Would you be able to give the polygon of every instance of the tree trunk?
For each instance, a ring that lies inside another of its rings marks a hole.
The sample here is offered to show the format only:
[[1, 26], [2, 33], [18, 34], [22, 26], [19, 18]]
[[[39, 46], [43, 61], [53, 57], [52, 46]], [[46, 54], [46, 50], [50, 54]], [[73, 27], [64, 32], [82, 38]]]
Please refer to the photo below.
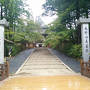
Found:
[[2, 6], [1, 4], [1, 21], [3, 18], [3, 13], [2, 15], [3, 11]]
[[77, 0], [76, 3], [76, 18], [79, 19], [80, 15], [80, 9], [79, 4], [79, 0]]

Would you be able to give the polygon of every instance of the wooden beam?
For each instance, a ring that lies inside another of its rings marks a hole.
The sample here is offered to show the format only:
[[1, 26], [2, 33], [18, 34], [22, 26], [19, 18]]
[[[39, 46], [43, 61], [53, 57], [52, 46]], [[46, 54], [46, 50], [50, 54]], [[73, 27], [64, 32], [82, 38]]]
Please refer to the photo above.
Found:
[[14, 42], [6, 39], [4, 39], [6, 42], [14, 44]]

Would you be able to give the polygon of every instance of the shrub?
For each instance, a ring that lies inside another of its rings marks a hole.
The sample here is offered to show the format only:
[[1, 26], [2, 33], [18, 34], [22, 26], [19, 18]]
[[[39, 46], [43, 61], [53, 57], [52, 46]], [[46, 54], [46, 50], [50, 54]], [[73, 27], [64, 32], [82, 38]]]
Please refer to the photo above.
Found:
[[78, 44], [74, 45], [73, 45], [69, 51], [68, 55], [69, 55], [76, 58], [80, 58], [82, 54], [82, 50], [81, 45], [76, 45]]
[[64, 43], [64, 47], [62, 48], [61, 44], [59, 47], [59, 50], [66, 54], [66, 55], [76, 58], [80, 58], [82, 54], [82, 49], [81, 44], [77, 45], [79, 44], [66, 43]]
[[13, 45], [12, 47], [12, 51], [11, 55], [14, 56], [20, 52], [21, 50], [22, 52], [22, 46], [20, 45]]
[[56, 49], [57, 47], [58, 45], [59, 47], [59, 41], [60, 43], [59, 38], [59, 37], [60, 36], [56, 35], [56, 33], [53, 33], [51, 34], [46, 38], [45, 43], [46, 46], [50, 45], [50, 47]]
[[7, 57], [9, 56], [9, 51], [12, 46], [12, 49], [11, 56], [15, 56], [17, 54], [21, 51], [23, 50], [23, 46], [21, 45], [11, 44], [5, 43], [4, 52], [5, 52], [4, 56]]
[[4, 50], [5, 54], [4, 52], [4, 56], [6, 56], [7, 58], [9, 51], [9, 47], [8, 43], [5, 43]]

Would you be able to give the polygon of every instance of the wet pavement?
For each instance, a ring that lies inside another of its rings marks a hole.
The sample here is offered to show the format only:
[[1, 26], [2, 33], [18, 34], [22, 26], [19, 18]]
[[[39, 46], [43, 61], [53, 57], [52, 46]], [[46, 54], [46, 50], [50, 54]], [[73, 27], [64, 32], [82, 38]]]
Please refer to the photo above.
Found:
[[76, 76], [68, 75], [70, 76], [66, 75], [68, 76], [37, 76], [39, 77], [35, 76], [36, 77], [32, 76], [34, 77], [26, 76], [21, 76], [15, 77], [17, 76], [10, 78], [9, 78], [2, 83], [1, 85], [0, 83], [0, 90], [90, 90], [90, 79], [84, 77], [77, 75], [79, 76], [75, 75]]

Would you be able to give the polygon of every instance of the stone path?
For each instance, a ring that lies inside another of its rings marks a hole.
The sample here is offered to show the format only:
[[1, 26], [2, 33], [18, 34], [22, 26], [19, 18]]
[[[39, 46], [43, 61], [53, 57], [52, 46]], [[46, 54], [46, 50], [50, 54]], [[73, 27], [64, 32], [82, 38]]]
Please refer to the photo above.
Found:
[[54, 53], [52, 54], [56, 54], [54, 55], [58, 56], [59, 59], [62, 60], [63, 64], [64, 63], [69, 67], [75, 72], [79, 74], [80, 74], [80, 62], [77, 60], [66, 55], [62, 53], [57, 51], [57, 50], [52, 49], [48, 49], [52, 52]]
[[48, 49], [44, 48], [39, 48], [35, 50], [28, 58], [25, 62], [20, 68], [17, 72], [16, 75], [22, 75], [37, 76], [41, 76], [46, 75], [44, 76], [48, 75], [46, 76], [53, 75], [51, 76], [56, 75], [73, 75], [77, 74], [74, 72], [67, 66], [55, 55], [51, 53]]
[[34, 49], [30, 49], [23, 51], [17, 55], [9, 61], [10, 65], [10, 73], [9, 71], [10, 75], [16, 73], [16, 72], [25, 61], [29, 56]]

